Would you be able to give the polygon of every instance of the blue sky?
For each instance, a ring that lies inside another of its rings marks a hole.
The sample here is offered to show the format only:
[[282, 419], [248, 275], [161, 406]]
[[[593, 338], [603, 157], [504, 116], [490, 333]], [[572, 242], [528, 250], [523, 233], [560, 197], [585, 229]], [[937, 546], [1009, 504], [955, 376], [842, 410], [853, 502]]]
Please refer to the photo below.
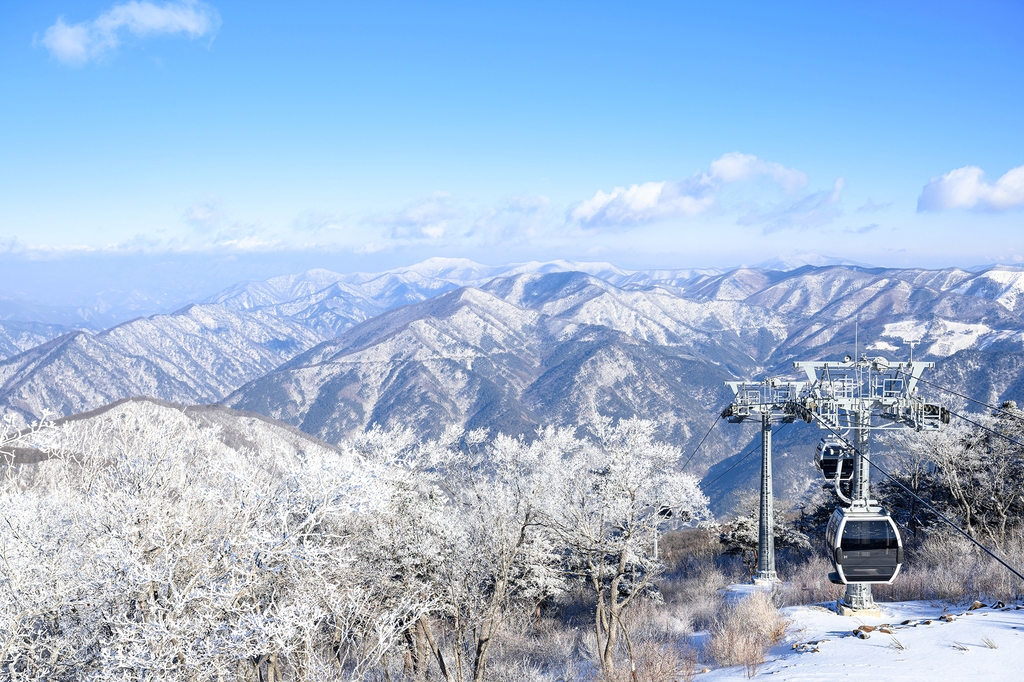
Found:
[[127, 260], [204, 263], [197, 271], [259, 277], [304, 267], [371, 270], [437, 256], [467, 256], [487, 263], [558, 258], [605, 260], [627, 267], [728, 266], [807, 250], [882, 265], [942, 266], [1024, 262], [1024, 4], [1017, 2], [907, 3], [498, 3], [66, 1], [3, 4], [0, 21], [0, 292], [28, 287], [29, 273], [90, 273]]

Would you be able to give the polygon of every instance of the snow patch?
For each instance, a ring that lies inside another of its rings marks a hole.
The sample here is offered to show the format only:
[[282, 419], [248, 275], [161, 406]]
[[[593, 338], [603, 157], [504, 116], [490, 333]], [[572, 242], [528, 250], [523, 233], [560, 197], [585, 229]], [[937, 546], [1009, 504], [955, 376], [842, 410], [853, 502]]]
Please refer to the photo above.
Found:
[[978, 346], [979, 350], [984, 350], [996, 343], [1003, 342], [1016, 342], [1024, 345], [1024, 332], [1015, 330], [1002, 330], [996, 331], [983, 337], [979, 342]]
[[882, 337], [898, 338], [905, 343], [914, 340], [922, 340], [928, 332], [930, 325], [928, 322], [913, 320], [905, 320], [894, 323], [889, 323], [885, 325], [881, 334]]
[[936, 319], [930, 330], [929, 337], [935, 339], [934, 343], [929, 347], [927, 352], [938, 357], [947, 357], [959, 351], [971, 348], [977, 345], [980, 338], [993, 330], [988, 325], [959, 323], [940, 319]]
[[[832, 603], [791, 607], [782, 610], [792, 624], [784, 641], [772, 649], [765, 664], [757, 672], [757, 678], [813, 682], [842, 679], [851, 682], [877, 682], [881, 680], [1014, 680], [1024, 668], [1024, 610], [984, 608], [967, 613], [966, 608], [952, 608], [952, 621], [939, 620], [944, 614], [943, 608], [926, 602], [881, 603], [882, 618], [837, 616]], [[717, 682], [748, 679], [742, 665], [714, 670], [698, 677], [703, 682]], [[864, 640], [852, 634], [860, 625], [876, 626], [889, 625], [892, 635], [874, 629]], [[986, 639], [999, 647], [992, 649], [984, 644]]]
[[883, 340], [879, 340], [867, 346], [865, 350], [872, 350], [890, 352], [896, 352], [899, 348], [899, 347]]

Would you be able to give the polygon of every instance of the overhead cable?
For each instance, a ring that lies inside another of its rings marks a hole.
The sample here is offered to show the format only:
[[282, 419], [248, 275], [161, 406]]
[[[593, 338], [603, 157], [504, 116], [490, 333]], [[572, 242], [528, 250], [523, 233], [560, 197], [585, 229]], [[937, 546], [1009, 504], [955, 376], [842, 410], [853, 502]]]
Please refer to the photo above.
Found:
[[715, 427], [722, 417], [720, 411], [712, 423], [712, 424], [691, 455], [682, 466], [681, 469], [684, 469], [693, 459]]
[[[920, 377], [916, 380], [934, 387], [938, 389], [987, 408], [1023, 422], [1024, 422], [1024, 416], [1016, 414], [1004, 408], [994, 406], [966, 395], [954, 390], [940, 385]], [[897, 368], [897, 372], [912, 379], [911, 375], [902, 370]]]
[[[732, 470], [741, 464], [745, 459], [758, 450], [761, 447], [759, 443], [757, 446], [751, 448], [745, 453], [733, 464], [720, 474], [710, 481], [701, 483], [702, 487], [706, 487], [711, 485], [716, 482]], [[789, 425], [789, 422], [785, 422], [772, 431], [773, 436]]]

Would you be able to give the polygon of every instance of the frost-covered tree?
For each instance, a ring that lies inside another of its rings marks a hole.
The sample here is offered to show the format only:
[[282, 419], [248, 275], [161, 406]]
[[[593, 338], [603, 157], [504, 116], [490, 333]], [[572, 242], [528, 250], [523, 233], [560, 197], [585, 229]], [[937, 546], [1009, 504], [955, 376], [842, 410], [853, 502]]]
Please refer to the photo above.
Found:
[[532, 442], [500, 435], [489, 442], [483, 430], [466, 433], [450, 430], [445, 437], [424, 449], [424, 457], [451, 498], [463, 525], [459, 542], [450, 544], [451, 553], [444, 565], [444, 612], [455, 636], [454, 667], [445, 677], [462, 680], [464, 664], [468, 666], [474, 681], [484, 680], [488, 653], [512, 605], [534, 606], [563, 588], [563, 577], [558, 569], [561, 560], [550, 528], [545, 522], [544, 510], [551, 507], [556, 490], [554, 483], [566, 457], [581, 447], [569, 430], [543, 429]]
[[[1024, 442], [1024, 413], [1008, 402], [996, 416], [980, 415], [975, 419], [981, 427], [966, 423], [951, 425], [936, 432], [897, 432], [888, 441], [895, 460], [893, 475], [898, 481], [937, 508], [958, 518], [970, 534], [986, 533], [1004, 539], [1008, 526], [1019, 523], [1024, 514], [1024, 449], [1016, 443]], [[935, 517], [892, 482], [883, 482], [880, 489], [892, 505], [908, 517], [908, 524], [929, 526], [936, 522]]]
[[74, 677], [78, 679], [281, 679], [288, 673], [312, 680], [325, 671], [357, 675], [397, 641], [403, 622], [419, 615], [409, 600], [381, 605], [353, 579], [360, 569], [351, 550], [350, 521], [373, 511], [374, 472], [356, 459], [323, 450], [303, 461], [275, 459], [225, 447], [216, 428], [203, 428], [180, 413], [146, 404], [128, 404], [99, 418], [57, 427], [47, 436], [52, 458], [31, 468], [9, 469], [0, 500], [4, 518], [0, 539], [5, 568], [0, 582], [0, 667], [11, 680]]
[[354, 442], [356, 449], [372, 461], [382, 466], [377, 482], [378, 505], [375, 513], [363, 515], [349, 532], [356, 538], [355, 547], [363, 569], [360, 588], [382, 603], [411, 602], [415, 607], [415, 617], [404, 620], [399, 627], [406, 666], [415, 680], [426, 679], [430, 657], [434, 656], [447, 679], [449, 667], [434, 635], [430, 620], [431, 615], [443, 612], [447, 594], [446, 569], [453, 556], [462, 557], [465, 532], [451, 499], [421, 468], [424, 455], [408, 431], [386, 431], [376, 426]]
[[[737, 517], [728, 523], [720, 534], [720, 541], [726, 554], [739, 555], [752, 578], [757, 568], [757, 555], [759, 539], [759, 521], [757, 510], [751, 509], [747, 514]], [[789, 548], [801, 550], [809, 550], [811, 546], [808, 536], [788, 522], [780, 513], [776, 518], [773, 526], [774, 544], [776, 549]]]
[[144, 402], [127, 402], [102, 414], [23, 434], [7, 428], [0, 436], [0, 452], [29, 447], [49, 457], [32, 465], [5, 458], [0, 493], [0, 679], [163, 680], [357, 680], [399, 662], [413, 679], [426, 680], [431, 665], [447, 680], [485, 680], [489, 654], [511, 613], [530, 613], [575, 575], [593, 588], [597, 604], [595, 626], [603, 665], [610, 666], [624, 608], [651, 588], [662, 567], [652, 553], [655, 538], [668, 523], [704, 518], [707, 505], [693, 478], [673, 471], [680, 452], [653, 440], [653, 424], [635, 420], [599, 425], [600, 440], [576, 439], [569, 430], [543, 429], [531, 440], [453, 430], [437, 441], [417, 442], [412, 433], [375, 428], [339, 449], [304, 441], [300, 446], [256, 421], [246, 422], [243, 435], [181, 411]]
[[585, 444], [568, 455], [557, 468], [557, 491], [549, 511], [550, 522], [559, 542], [565, 547], [571, 570], [591, 589], [596, 599], [594, 625], [598, 654], [603, 668], [614, 668], [613, 656], [622, 626], [622, 614], [636, 599], [650, 590], [664, 568], [654, 553], [655, 540], [670, 522], [700, 521], [709, 518], [707, 499], [698, 487], [698, 478], [677, 470], [681, 454], [678, 448], [654, 440], [655, 423], [631, 418], [614, 426], [607, 420], [595, 425], [598, 442]]

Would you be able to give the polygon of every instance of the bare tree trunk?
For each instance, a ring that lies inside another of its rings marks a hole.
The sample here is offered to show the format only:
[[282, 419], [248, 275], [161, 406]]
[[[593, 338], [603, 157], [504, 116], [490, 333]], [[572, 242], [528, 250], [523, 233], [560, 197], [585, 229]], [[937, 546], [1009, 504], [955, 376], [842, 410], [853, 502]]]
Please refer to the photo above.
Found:
[[263, 666], [268, 660], [268, 655], [262, 655], [257, 657], [252, 657], [252, 662], [255, 668], [257, 682], [266, 682], [263, 673]]
[[595, 610], [595, 622], [596, 650], [599, 657], [602, 668], [608, 667], [610, 662], [606, 660], [604, 643], [608, 625], [605, 611], [604, 594], [601, 583], [600, 576], [594, 576], [593, 581], [597, 597], [597, 602]]
[[431, 630], [429, 621], [426, 615], [422, 615], [419, 620], [418, 624], [425, 637], [428, 644], [438, 663], [441, 673], [445, 680], [451, 680], [451, 678], [444, 660], [443, 655], [438, 646], [434, 638]]
[[278, 664], [278, 653], [273, 653], [268, 660], [268, 682], [283, 682], [283, 678]]
[[626, 642], [628, 654], [630, 661], [631, 677], [633, 682], [638, 682], [636, 662], [632, 645], [627, 628], [619, 619], [619, 624]]
[[609, 612], [605, 646], [603, 659], [607, 661], [607, 670], [614, 670], [614, 648], [617, 641], [617, 633], [618, 629], [620, 604], [617, 596], [619, 584], [621, 580], [621, 572], [613, 578], [610, 585], [608, 601], [608, 607]]
[[424, 635], [418, 626], [415, 624], [405, 632], [405, 637], [409, 653], [407, 660], [407, 668], [411, 668], [412, 676], [416, 682], [426, 682], [427, 666], [429, 660], [425, 653], [426, 645]]
[[496, 583], [487, 614], [481, 626], [480, 633], [477, 638], [473, 668], [474, 672], [474, 682], [483, 682], [488, 652], [501, 620], [501, 611], [507, 588], [507, 579], [502, 579]]

